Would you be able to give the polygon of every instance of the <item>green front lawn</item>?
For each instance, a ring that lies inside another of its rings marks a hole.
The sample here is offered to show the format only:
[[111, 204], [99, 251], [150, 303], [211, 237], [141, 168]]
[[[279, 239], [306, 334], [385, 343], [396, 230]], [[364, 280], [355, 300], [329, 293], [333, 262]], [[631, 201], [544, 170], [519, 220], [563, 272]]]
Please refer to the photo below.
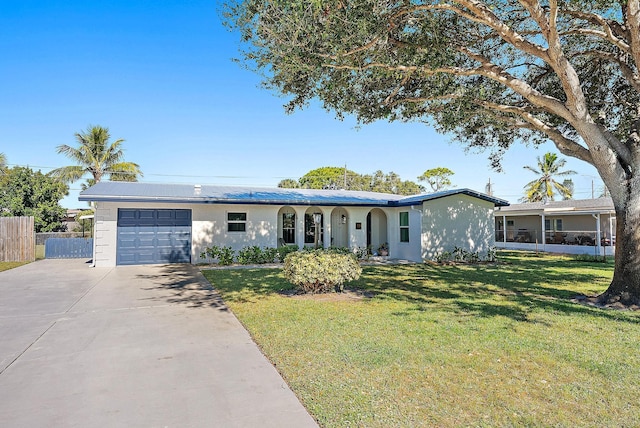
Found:
[[10, 262], [0, 261], [0, 272], [14, 268], [21, 266], [28, 263], [29, 262]]
[[637, 424], [640, 405], [640, 313], [599, 309], [573, 303], [571, 299], [578, 294], [592, 295], [604, 291], [612, 275], [612, 264], [583, 263], [561, 256], [534, 257], [511, 252], [502, 258], [507, 264], [466, 266], [441, 266], [421, 265], [366, 267], [360, 280], [349, 285], [368, 292], [366, 298], [356, 295], [307, 298], [280, 292], [290, 288], [277, 269], [209, 270], [204, 273], [322, 427], [467, 426], [625, 426]]

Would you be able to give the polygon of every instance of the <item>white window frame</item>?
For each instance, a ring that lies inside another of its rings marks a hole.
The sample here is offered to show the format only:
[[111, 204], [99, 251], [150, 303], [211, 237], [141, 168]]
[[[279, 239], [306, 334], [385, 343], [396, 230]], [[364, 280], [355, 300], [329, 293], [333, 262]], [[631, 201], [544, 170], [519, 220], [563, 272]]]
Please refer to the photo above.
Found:
[[[401, 211], [403, 212], [399, 212], [399, 241], [402, 243], [409, 243], [410, 241], [410, 219], [409, 212], [407, 211]], [[402, 222], [403, 214], [406, 214], [406, 225], [403, 225]], [[403, 230], [406, 230], [406, 240], [403, 240]]]

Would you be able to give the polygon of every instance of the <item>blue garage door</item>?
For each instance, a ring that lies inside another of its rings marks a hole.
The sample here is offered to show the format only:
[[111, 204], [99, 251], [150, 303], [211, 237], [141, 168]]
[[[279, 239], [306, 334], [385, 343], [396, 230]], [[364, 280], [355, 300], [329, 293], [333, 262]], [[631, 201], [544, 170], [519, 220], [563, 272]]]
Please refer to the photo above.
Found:
[[117, 265], [125, 265], [171, 263], [191, 263], [191, 210], [181, 209], [118, 209], [117, 244]]

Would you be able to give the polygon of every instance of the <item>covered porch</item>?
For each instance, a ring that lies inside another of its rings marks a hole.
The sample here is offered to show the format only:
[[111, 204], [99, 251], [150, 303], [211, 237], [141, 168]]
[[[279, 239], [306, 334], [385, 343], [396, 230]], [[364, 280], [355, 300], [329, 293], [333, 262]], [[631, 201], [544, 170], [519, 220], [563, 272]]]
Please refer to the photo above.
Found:
[[615, 255], [615, 245], [616, 217], [612, 207], [602, 207], [587, 209], [569, 205], [573, 202], [577, 205], [580, 201], [559, 201], [555, 203], [551, 202], [547, 205], [535, 206], [541, 204], [523, 204], [506, 207], [495, 212], [495, 242], [497, 248], [541, 251], [559, 253], [603, 255]]

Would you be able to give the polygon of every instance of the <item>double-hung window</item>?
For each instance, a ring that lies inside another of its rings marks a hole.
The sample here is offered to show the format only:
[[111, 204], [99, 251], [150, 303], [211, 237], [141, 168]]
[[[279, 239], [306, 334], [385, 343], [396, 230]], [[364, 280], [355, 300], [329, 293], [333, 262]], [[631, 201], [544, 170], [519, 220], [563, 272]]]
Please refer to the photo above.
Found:
[[399, 214], [400, 236], [400, 242], [409, 242], [409, 212], [400, 212]]
[[228, 212], [227, 215], [227, 223], [229, 232], [246, 232], [246, 226], [247, 214], [238, 212]]

